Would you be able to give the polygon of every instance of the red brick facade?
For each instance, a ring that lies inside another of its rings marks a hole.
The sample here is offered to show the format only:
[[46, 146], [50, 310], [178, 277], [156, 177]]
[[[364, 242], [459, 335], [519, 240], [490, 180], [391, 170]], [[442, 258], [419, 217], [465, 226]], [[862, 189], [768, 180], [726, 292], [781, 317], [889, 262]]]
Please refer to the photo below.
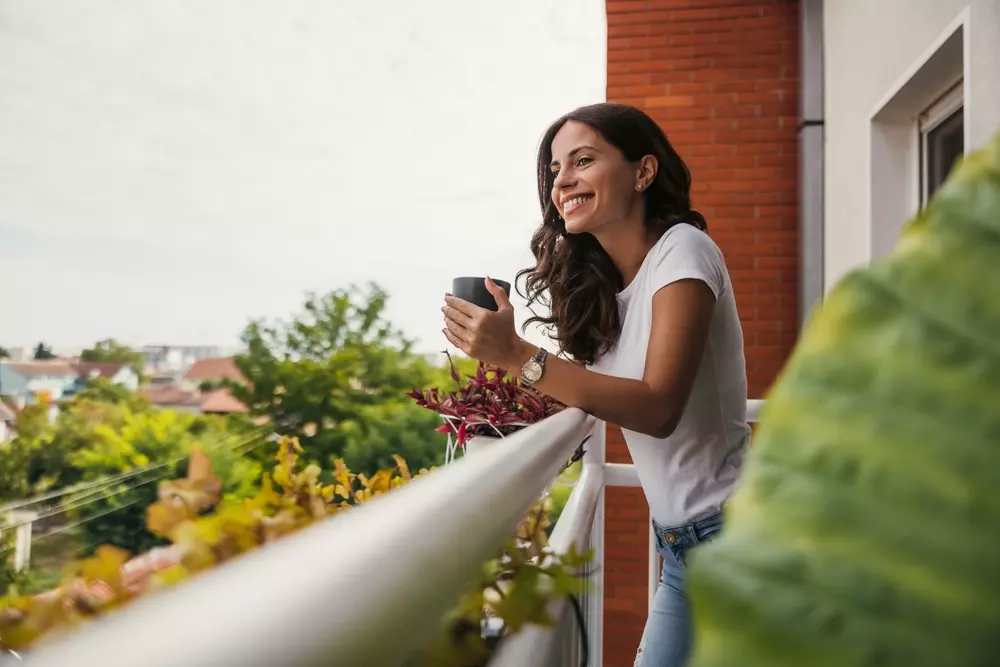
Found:
[[[608, 46], [607, 100], [641, 107], [661, 125], [692, 171], [694, 206], [707, 217], [710, 233], [726, 255], [744, 331], [750, 398], [762, 397], [785, 361], [797, 337], [798, 209], [798, 1], [786, 0], [607, 0]], [[646, 615], [648, 509], [639, 489], [608, 489], [606, 496], [604, 662], [607, 667], [631, 667]], [[630, 462], [618, 428], [608, 428], [608, 461]]]

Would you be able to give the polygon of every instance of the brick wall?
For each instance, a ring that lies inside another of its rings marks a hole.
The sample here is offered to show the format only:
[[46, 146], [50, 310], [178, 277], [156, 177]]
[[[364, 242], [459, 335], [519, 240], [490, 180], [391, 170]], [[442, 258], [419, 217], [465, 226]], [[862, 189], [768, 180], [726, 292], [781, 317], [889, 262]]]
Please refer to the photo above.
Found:
[[[692, 171], [694, 206], [707, 217], [710, 233], [726, 255], [744, 331], [750, 397], [762, 397], [785, 361], [797, 337], [798, 205], [797, 177], [798, 73], [798, 1], [790, 0], [607, 0], [608, 44], [607, 100], [641, 107], [661, 125]], [[630, 667], [645, 618], [646, 598], [648, 509], [638, 489], [609, 489], [606, 498], [606, 580], [604, 662], [607, 667]], [[608, 428], [608, 456], [611, 461], [629, 462], [619, 429]]]

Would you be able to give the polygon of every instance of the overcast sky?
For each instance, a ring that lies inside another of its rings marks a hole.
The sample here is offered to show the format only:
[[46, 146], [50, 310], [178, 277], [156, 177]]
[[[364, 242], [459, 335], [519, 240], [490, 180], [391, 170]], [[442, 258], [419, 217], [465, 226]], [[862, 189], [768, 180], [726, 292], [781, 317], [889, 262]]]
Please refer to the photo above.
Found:
[[539, 217], [534, 170], [536, 144], [548, 123], [575, 106], [605, 99], [605, 26], [602, 0], [408, 1], [240, 0], [0, 0], [0, 285], [0, 346], [30, 346], [39, 341], [74, 348], [111, 336], [133, 344], [233, 344], [250, 318], [290, 315], [308, 290], [323, 291], [375, 279], [390, 291], [390, 317], [428, 351], [442, 349], [440, 302], [454, 275], [489, 275], [508, 279], [531, 261], [527, 243]]

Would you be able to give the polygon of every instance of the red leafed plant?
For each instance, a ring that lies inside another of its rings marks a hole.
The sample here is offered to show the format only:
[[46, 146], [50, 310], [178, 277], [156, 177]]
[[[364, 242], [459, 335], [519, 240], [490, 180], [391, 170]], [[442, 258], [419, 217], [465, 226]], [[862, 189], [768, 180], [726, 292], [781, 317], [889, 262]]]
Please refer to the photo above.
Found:
[[505, 436], [529, 425], [538, 422], [563, 410], [566, 406], [558, 401], [539, 392], [508, 375], [504, 369], [479, 363], [475, 375], [469, 375], [464, 385], [460, 374], [448, 354], [452, 377], [459, 387], [452, 391], [443, 391], [436, 387], [423, 390], [415, 389], [408, 394], [421, 406], [440, 414], [447, 422], [436, 430], [446, 433], [455, 432], [459, 447], [463, 448], [470, 438], [477, 435], [500, 437]]

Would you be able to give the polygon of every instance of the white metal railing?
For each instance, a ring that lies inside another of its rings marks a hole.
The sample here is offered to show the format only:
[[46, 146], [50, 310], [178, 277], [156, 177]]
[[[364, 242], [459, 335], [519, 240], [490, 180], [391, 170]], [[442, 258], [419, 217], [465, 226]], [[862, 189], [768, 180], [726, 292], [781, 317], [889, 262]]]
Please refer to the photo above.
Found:
[[[533, 500], [539, 496], [597, 421], [579, 410], [571, 408], [506, 438], [502, 447], [490, 447], [402, 488], [203, 574], [182, 585], [133, 602], [129, 609], [39, 645], [25, 661], [32, 667], [99, 664], [103, 667], [214, 667], [221, 664], [264, 665], [400, 665], [435, 628], [471, 578], [505, 540]], [[593, 492], [600, 472], [591, 467], [555, 537], [557, 546], [583, 538], [589, 527], [580, 507], [593, 507]]]

